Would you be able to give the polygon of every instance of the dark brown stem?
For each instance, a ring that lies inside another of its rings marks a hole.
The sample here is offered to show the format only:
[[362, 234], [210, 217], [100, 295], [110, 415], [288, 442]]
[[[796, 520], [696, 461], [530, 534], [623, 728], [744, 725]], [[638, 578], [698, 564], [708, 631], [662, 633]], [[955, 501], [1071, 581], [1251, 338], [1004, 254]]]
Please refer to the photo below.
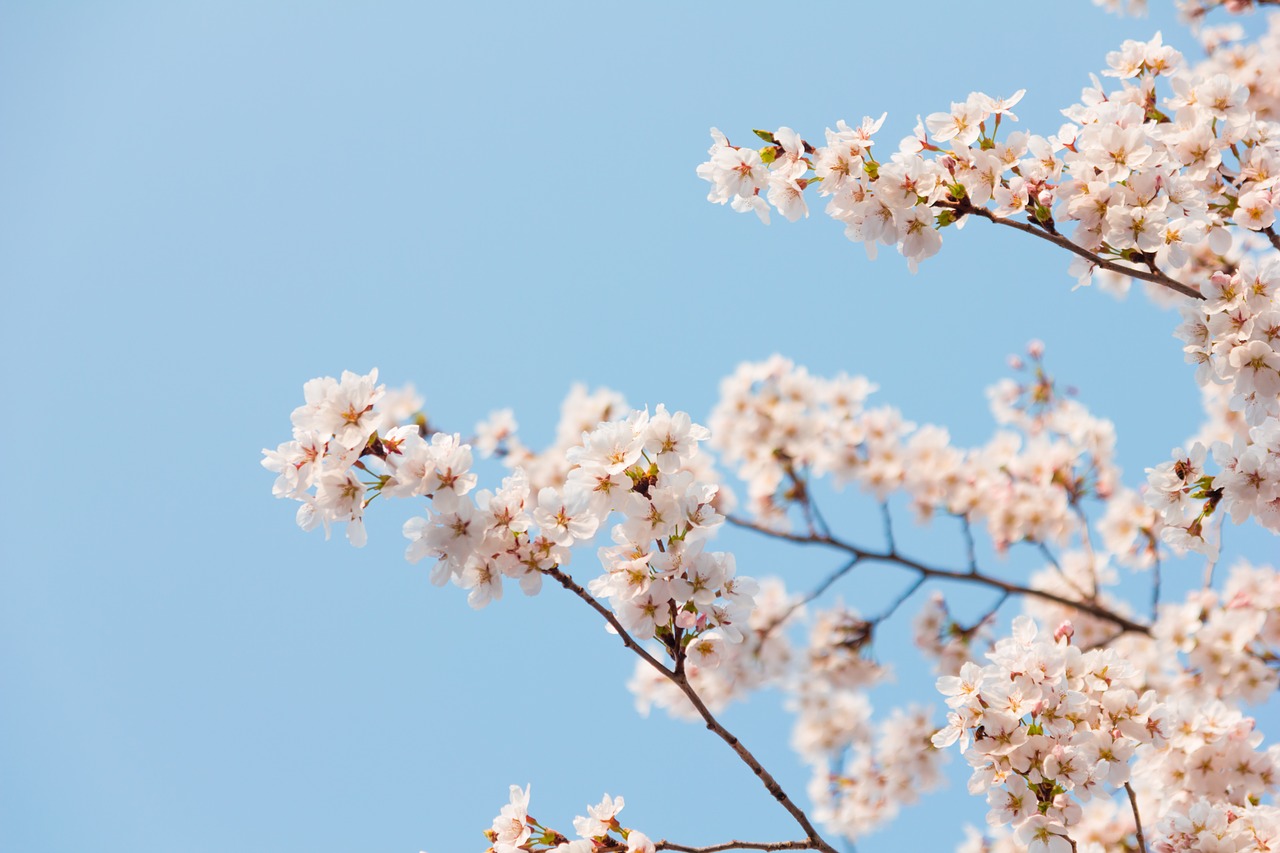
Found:
[[756, 634], [758, 642], [762, 644], [769, 635], [801, 608], [822, 596], [829, 587], [858, 565], [859, 559], [855, 556], [825, 578], [810, 592], [787, 608], [784, 612], [769, 623]]
[[572, 592], [594, 609], [610, 624], [621, 639], [625, 647], [633, 651], [655, 669], [668, 678], [675, 679], [675, 674], [655, 658], [632, 638], [613, 613], [557, 566], [545, 571], [546, 575], [554, 579], [565, 588]]
[[[869, 551], [829, 535], [803, 535], [769, 529], [748, 520], [730, 515], [726, 520], [735, 525], [770, 537], [802, 544], [819, 545], [848, 553], [856, 562], [866, 560], [896, 565], [915, 572], [927, 578], [944, 579], [975, 583], [1015, 594], [1031, 596], [1076, 609], [1114, 624], [1127, 631], [1150, 636], [1150, 628], [1112, 611], [1094, 602], [1076, 600], [1048, 591], [1023, 586], [992, 576], [973, 571], [962, 571], [933, 567], [895, 553]], [[837, 577], [833, 575], [820, 589], [825, 589]], [[849, 566], [840, 570], [839, 575], [848, 570]]]
[[[1280, 235], [1271, 225], [1261, 230], [1275, 249], [1280, 250]], [[1276, 1], [1280, 4], [1280, 0]]]
[[1136, 835], [1140, 853], [1148, 853], [1135, 793], [1130, 783], [1126, 782], [1124, 787], [1128, 795], [1135, 821]]
[[701, 847], [686, 846], [663, 841], [655, 845], [658, 850], [680, 851], [680, 853], [717, 853], [730, 850], [741, 849], [769, 851], [802, 850], [814, 849], [815, 845], [809, 841], [765, 842], [764, 843], [752, 842], [732, 841], [719, 844]]
[[1200, 300], [1205, 299], [1196, 289], [1157, 271], [1153, 272], [1123, 265], [1102, 257], [1074, 243], [1062, 234], [1031, 223], [999, 217], [986, 208], [975, 206], [967, 200], [956, 202], [938, 202], [936, 206], [948, 207], [961, 214], [970, 214], [984, 218], [994, 223], [1015, 229], [1043, 239], [1092, 262], [1099, 268], [1160, 285], [1188, 297]]
[[[697, 847], [683, 845], [663, 840], [655, 844], [655, 850], [679, 851], [679, 853], [720, 853], [720, 851], [741, 850], [779, 851], [792, 850], [815, 850], [815, 843], [808, 841], [760, 842], [731, 841], [713, 845]], [[616, 843], [609, 846], [595, 848], [593, 853], [622, 853], [628, 849], [625, 844]]]
[[[789, 797], [774, 777], [760, 763], [738, 738], [726, 729], [706, 706], [690, 682], [687, 673], [673, 671], [657, 660], [633, 639], [613, 613], [557, 566], [544, 572], [597, 611], [616, 631], [624, 644], [677, 686], [694, 707], [709, 729], [727, 743], [744, 763], [755, 773], [767, 790], [797, 822], [806, 835], [806, 847], [753, 848], [758, 849], [814, 849], [827, 853], [838, 852], [822, 838], [805, 813]], [[698, 849], [670, 847], [666, 849]], [[733, 849], [728, 847], [710, 849]]]

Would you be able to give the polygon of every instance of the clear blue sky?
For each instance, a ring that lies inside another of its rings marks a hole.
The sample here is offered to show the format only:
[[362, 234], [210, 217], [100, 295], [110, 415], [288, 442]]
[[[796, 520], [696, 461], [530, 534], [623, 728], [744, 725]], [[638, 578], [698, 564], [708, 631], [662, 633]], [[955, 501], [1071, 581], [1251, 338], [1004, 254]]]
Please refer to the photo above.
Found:
[[[477, 851], [510, 783], [533, 783], [534, 815], [562, 826], [605, 791], [626, 796], [629, 824], [687, 843], [794, 836], [788, 820], [726, 748], [699, 728], [635, 715], [624, 687], [632, 662], [584, 608], [549, 589], [534, 601], [515, 595], [479, 614], [401, 559], [403, 506], [374, 518], [366, 550], [299, 532], [258, 463], [260, 449], [284, 441], [306, 378], [378, 366], [387, 382], [415, 381], [436, 421], [465, 429], [493, 408], [513, 405], [530, 439], [549, 439], [560, 399], [574, 380], [621, 389], [636, 406], [663, 402], [706, 419], [720, 378], [740, 361], [782, 352], [820, 372], [864, 372], [912, 419], [946, 424], [960, 440], [977, 444], [991, 432], [982, 392], [1031, 336], [1046, 340], [1052, 366], [1118, 427], [1128, 483], [1198, 426], [1198, 399], [1166, 312], [1072, 288], [1063, 255], [975, 222], [913, 277], [891, 251], [874, 264], [827, 219], [766, 227], [708, 203], [695, 174], [714, 124], [736, 139], [786, 123], [815, 138], [834, 121], [890, 112], [882, 143], [891, 146], [916, 120], [978, 89], [1002, 96], [1024, 86], [1023, 126], [1048, 133], [1118, 42], [1163, 28], [1167, 40], [1194, 50], [1161, 1], [1148, 21], [1112, 19], [1087, 3], [807, 5], [802, 8], [710, 4], [88, 3], [29, 1], [0, 6], [0, 345], [11, 382], [2, 433], [15, 458], [0, 510], [0, 851], [397, 851]], [[984, 809], [957, 782], [859, 850], [951, 849], [963, 820], [980, 823]], [[766, 695], [725, 719], [801, 799], [807, 774], [787, 748], [788, 719]], [[724, 536], [744, 571], [808, 586], [828, 565], [739, 536]], [[876, 695], [877, 706], [934, 696], [908, 659], [900, 686]], [[959, 554], [942, 530], [918, 546], [924, 556]], [[869, 507], [852, 496], [832, 512], [852, 519]]]

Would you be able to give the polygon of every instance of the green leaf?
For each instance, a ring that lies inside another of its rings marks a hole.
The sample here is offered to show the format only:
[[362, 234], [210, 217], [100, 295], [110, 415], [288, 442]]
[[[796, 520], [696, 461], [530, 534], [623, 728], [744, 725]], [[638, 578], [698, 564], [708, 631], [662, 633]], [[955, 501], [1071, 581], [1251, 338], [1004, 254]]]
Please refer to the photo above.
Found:
[[752, 130], [758, 137], [773, 145], [776, 141], [773, 133], [769, 131], [757, 129]]

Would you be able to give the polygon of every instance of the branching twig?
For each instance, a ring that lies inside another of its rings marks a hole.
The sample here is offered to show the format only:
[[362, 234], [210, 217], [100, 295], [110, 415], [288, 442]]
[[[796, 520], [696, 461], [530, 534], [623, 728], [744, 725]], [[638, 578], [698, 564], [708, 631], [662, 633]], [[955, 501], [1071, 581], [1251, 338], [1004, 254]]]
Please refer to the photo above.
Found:
[[1060, 562], [1046, 543], [1038, 542], [1038, 549], [1042, 555], [1066, 585], [1083, 599], [1093, 600], [1097, 594], [1091, 596], [1082, 589], [1065, 573]]
[[787, 608], [780, 616], [776, 618], [756, 634], [761, 642], [774, 630], [792, 616], [796, 611], [820, 597], [839, 579], [856, 567], [859, 561], [859, 557], [855, 556], [826, 577], [810, 592]]
[[798, 543], [820, 545], [848, 553], [858, 561], [865, 560], [893, 564], [916, 572], [926, 577], [976, 583], [1011, 593], [1036, 597], [1078, 610], [1112, 623], [1129, 632], [1150, 635], [1150, 628], [1112, 611], [1094, 602], [1075, 600], [1049, 591], [1023, 586], [986, 574], [932, 567], [898, 554], [869, 551], [829, 535], [803, 535], [769, 529], [746, 519], [730, 515], [727, 520], [734, 525], [775, 538]]
[[967, 635], [976, 633], [987, 621], [993, 618], [998, 611], [1008, 599], [1012, 593], [1005, 589], [992, 607], [971, 626], [962, 632]]
[[921, 574], [917, 578], [908, 588], [895, 599], [887, 609], [872, 619], [868, 620], [871, 625], [877, 625], [885, 621], [892, 616], [894, 612], [922, 586], [928, 579], [927, 575]]
[[687, 673], [673, 671], [657, 660], [633, 639], [612, 612], [557, 566], [544, 572], [597, 611], [615, 630], [625, 645], [678, 687], [705, 722], [707, 727], [728, 744], [743, 762], [754, 772], [768, 791], [798, 823], [806, 835], [808, 847], [758, 848], [754, 849], [814, 849], [827, 853], [836, 853], [835, 849], [822, 838], [805, 813], [788, 796], [777, 781], [742, 743], [717, 720], [689, 681]]
[[1090, 563], [1090, 600], [1096, 600], [1098, 593], [1097, 564], [1090, 529], [1089, 519], [1077, 499], [1071, 499], [1070, 504], [1081, 525], [1080, 536]]

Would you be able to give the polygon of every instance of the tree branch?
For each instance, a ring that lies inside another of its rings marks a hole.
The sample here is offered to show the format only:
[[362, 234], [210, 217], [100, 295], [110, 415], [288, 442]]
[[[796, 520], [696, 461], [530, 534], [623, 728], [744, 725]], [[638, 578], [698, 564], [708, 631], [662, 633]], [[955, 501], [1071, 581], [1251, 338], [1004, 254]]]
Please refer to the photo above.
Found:
[[634, 652], [666, 677], [674, 679], [676, 675], [635, 641], [617, 619], [613, 613], [557, 566], [544, 571], [546, 575], [554, 579], [565, 588], [572, 592], [601, 614], [622, 640], [625, 646]]
[[[854, 558], [854, 562], [866, 560], [896, 565], [915, 572], [927, 578], [944, 579], [975, 583], [1015, 594], [1031, 596], [1076, 609], [1116, 625], [1126, 631], [1150, 636], [1150, 628], [1093, 602], [1076, 600], [1048, 591], [1023, 586], [992, 576], [973, 571], [962, 571], [933, 567], [895, 553], [869, 551], [829, 535], [803, 535], [773, 530], [736, 516], [728, 516], [727, 520], [736, 526], [754, 531], [770, 537], [802, 544], [820, 545], [842, 551]], [[838, 577], [833, 576], [819, 588], [824, 589]], [[850, 566], [839, 571], [838, 575], [848, 570]]]
[[839, 568], [826, 577], [812, 590], [785, 610], [782, 615], [776, 618], [763, 629], [757, 633], [757, 637], [762, 641], [775, 629], [793, 615], [796, 611], [820, 597], [837, 581], [857, 566], [860, 557], [854, 556]]
[[1124, 787], [1127, 793], [1131, 806], [1135, 822], [1138, 845], [1140, 853], [1148, 853], [1135, 793], [1130, 783], [1126, 781]]
[[743, 849], [768, 851], [801, 850], [814, 849], [815, 845], [809, 841], [763, 842], [765, 843], [736, 841], [731, 841], [719, 844], [701, 847], [685, 846], [663, 841], [655, 845], [658, 850], [680, 851], [680, 853], [717, 853], [728, 850]]
[[[624, 644], [677, 686], [704, 720], [707, 728], [719, 736], [757, 776], [770, 794], [789, 812], [806, 834], [806, 847], [755, 847], [750, 849], [814, 849], [827, 853], [838, 852], [822, 838], [805, 813], [788, 796], [777, 781], [760, 763], [738, 738], [726, 729], [706, 706], [690, 682], [686, 671], [676, 672], [663, 665], [632, 638], [613, 613], [557, 566], [543, 572], [597, 611], [616, 631]], [[667, 847], [671, 849], [689, 850], [698, 848]], [[733, 849], [730, 847], [719, 847], [712, 850]]]
[[[1261, 230], [1264, 233], [1273, 247], [1280, 251], [1280, 235], [1271, 225]], [[1280, 0], [1277, 0], [1277, 4], [1280, 5]]]
[[1093, 263], [1100, 268], [1160, 285], [1185, 296], [1200, 300], [1205, 299], [1197, 290], [1158, 271], [1150, 271], [1129, 267], [1104, 258], [1076, 244], [1062, 234], [1028, 222], [998, 217], [988, 209], [975, 206], [965, 198], [957, 202], [938, 202], [935, 206], [949, 207], [961, 215], [970, 214], [984, 218], [994, 223], [1015, 229], [1043, 239]]
[[714, 732], [732, 748], [739, 758], [751, 768], [769, 792], [795, 819], [805, 833], [813, 848], [826, 853], [838, 853], [833, 847], [823, 840], [804, 812], [792, 801], [774, 778], [741, 742], [719, 722], [703, 702], [688, 680], [688, 675], [683, 673], [672, 678], [705, 721], [708, 729]]

